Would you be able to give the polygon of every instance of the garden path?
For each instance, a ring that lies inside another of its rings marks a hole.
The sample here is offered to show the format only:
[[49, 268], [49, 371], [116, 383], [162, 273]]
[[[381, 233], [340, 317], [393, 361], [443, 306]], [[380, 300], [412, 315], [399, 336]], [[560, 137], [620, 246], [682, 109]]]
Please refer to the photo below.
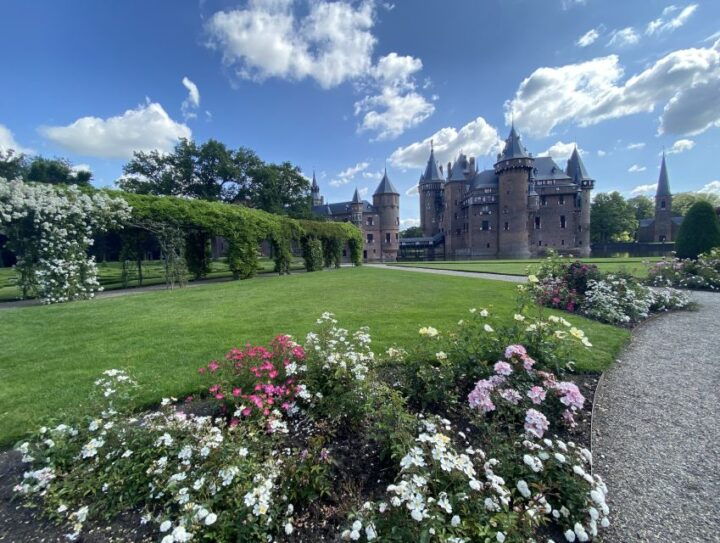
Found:
[[405, 266], [396, 266], [384, 264], [367, 264], [368, 267], [372, 267], [393, 270], [436, 274], [445, 275], [476, 278], [521, 283], [526, 282], [526, 276], [521, 276], [479, 272], [471, 272], [451, 270]]
[[603, 477], [609, 489], [608, 499], [612, 523], [602, 540], [610, 543], [649, 542], [679, 542], [686, 543], [720, 541], [718, 518], [720, 511], [720, 472], [717, 468], [720, 451], [720, 354], [718, 348], [718, 316], [720, 312], [720, 294], [698, 292], [693, 295], [699, 303], [699, 311], [681, 311], [659, 316], [638, 327], [634, 332], [632, 341], [618, 361], [601, 379], [595, 397], [592, 443], [595, 470]]

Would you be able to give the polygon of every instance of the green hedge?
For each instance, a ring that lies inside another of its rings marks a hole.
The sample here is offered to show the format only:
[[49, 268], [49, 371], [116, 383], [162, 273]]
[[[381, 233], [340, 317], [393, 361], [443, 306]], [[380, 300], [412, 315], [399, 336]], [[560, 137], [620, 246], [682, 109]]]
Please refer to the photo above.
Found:
[[[228, 263], [234, 277], [240, 279], [252, 277], [257, 269], [260, 244], [266, 240], [271, 241], [275, 262], [275, 271], [281, 274], [289, 273], [293, 243], [300, 244], [305, 248], [312, 239], [320, 243], [320, 264], [339, 266], [343, 246], [348, 245], [351, 262], [357, 266], [361, 264], [362, 232], [352, 224], [345, 223], [298, 220], [237, 205], [165, 196], [142, 195], [117, 191], [110, 191], [112, 195], [123, 197], [132, 207], [133, 226], [156, 233], [168, 230], [156, 226], [172, 227], [185, 235], [185, 247], [179, 248], [195, 277], [200, 277], [207, 273], [208, 245], [210, 239], [215, 236], [225, 237], [229, 242]], [[317, 269], [317, 264], [306, 262], [306, 269]]]

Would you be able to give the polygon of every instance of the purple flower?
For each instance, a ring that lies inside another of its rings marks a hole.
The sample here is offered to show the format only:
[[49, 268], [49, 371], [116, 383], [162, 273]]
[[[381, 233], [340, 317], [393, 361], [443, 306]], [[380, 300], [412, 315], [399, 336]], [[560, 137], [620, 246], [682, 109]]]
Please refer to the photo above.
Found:
[[525, 348], [521, 345], [511, 345], [506, 348], [505, 353], [505, 358], [511, 358], [515, 356], [519, 358], [523, 358], [527, 356], [527, 352]]
[[468, 402], [471, 408], [480, 409], [485, 413], [487, 413], [495, 410], [495, 406], [490, 398], [490, 395], [495, 386], [490, 380], [484, 379], [477, 382], [475, 387], [472, 392], [468, 395]]
[[494, 366], [494, 370], [496, 374], [504, 376], [509, 376], [512, 372], [512, 368], [510, 364], [504, 361], [498, 361]]
[[546, 390], [539, 386], [534, 386], [526, 393], [533, 403], [538, 405], [542, 403], [546, 396]]
[[518, 391], [514, 389], [504, 389], [499, 392], [500, 396], [505, 400], [514, 405], [516, 405], [521, 401], [522, 397]]
[[560, 398], [560, 402], [565, 405], [573, 409], [580, 409], [583, 407], [585, 399], [578, 387], [574, 383], [568, 382], [558, 382], [555, 388]]
[[523, 360], [523, 365], [524, 369], [528, 372], [530, 372], [533, 366], [536, 362], [536, 361], [529, 356], [525, 356], [522, 360]]
[[548, 427], [549, 427], [549, 423], [546, 417], [540, 412], [534, 409], [528, 409], [526, 413], [524, 428], [530, 434], [541, 439]]

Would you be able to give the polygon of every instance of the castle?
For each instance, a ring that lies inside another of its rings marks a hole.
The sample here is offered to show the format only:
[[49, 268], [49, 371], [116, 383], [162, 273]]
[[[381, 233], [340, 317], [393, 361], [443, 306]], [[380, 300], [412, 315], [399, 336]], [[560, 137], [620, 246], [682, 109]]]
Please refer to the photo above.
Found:
[[673, 216], [672, 211], [672, 196], [669, 185], [669, 180], [666, 163], [665, 154], [663, 151], [659, 177], [655, 197], [655, 214], [654, 218], [644, 219], [640, 220], [639, 224], [638, 237], [638, 242], [667, 242], [674, 241], [684, 218], [680, 216]]
[[478, 257], [525, 258], [541, 254], [550, 249], [583, 257], [590, 255], [590, 203], [594, 181], [588, 174], [576, 147], [564, 171], [549, 157], [534, 157], [526, 150], [513, 126], [493, 169], [479, 171], [474, 158], [460, 154], [453, 164], [448, 163], [446, 175], [436, 162], [432, 146], [426, 169], [419, 179], [420, 221], [424, 237], [404, 240], [403, 247], [426, 245], [437, 257], [449, 259]]
[[[325, 203], [316, 180], [314, 172], [311, 188], [312, 204], [312, 212], [333, 221], [351, 222], [362, 230], [364, 239], [363, 256], [364, 261], [393, 261], [397, 260], [399, 244], [399, 194], [391, 182], [386, 171], [373, 195], [373, 203], [361, 199], [356, 187], [352, 201], [333, 203]], [[347, 257], [347, 248], [342, 256]]]

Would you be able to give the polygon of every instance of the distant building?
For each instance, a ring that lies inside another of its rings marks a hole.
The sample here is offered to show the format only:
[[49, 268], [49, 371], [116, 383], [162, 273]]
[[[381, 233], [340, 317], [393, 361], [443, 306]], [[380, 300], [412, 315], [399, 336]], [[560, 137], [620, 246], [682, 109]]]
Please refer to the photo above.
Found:
[[373, 203], [361, 199], [356, 188], [351, 200], [346, 202], [326, 203], [322, 196], [314, 174], [312, 183], [311, 192], [313, 204], [313, 212], [334, 221], [351, 222], [362, 230], [364, 239], [363, 256], [364, 261], [395, 261], [397, 257], [399, 244], [399, 194], [389, 179], [386, 170], [384, 175], [373, 195]]
[[448, 163], [446, 173], [437, 165], [432, 146], [426, 169], [419, 181], [421, 227], [424, 238], [402, 239], [403, 252], [423, 247], [435, 258], [525, 258], [552, 250], [587, 257], [590, 252], [590, 194], [595, 182], [588, 174], [576, 147], [563, 171], [551, 157], [534, 157], [526, 151], [513, 125], [493, 169], [479, 171], [474, 158], [460, 154], [453, 164]]
[[678, 232], [683, 220], [683, 216], [673, 216], [672, 211], [672, 196], [669, 185], [669, 178], [667, 170], [665, 154], [663, 153], [658, 183], [655, 198], [655, 214], [654, 218], [640, 220], [639, 224], [638, 237], [638, 242], [666, 242], [675, 241]]

